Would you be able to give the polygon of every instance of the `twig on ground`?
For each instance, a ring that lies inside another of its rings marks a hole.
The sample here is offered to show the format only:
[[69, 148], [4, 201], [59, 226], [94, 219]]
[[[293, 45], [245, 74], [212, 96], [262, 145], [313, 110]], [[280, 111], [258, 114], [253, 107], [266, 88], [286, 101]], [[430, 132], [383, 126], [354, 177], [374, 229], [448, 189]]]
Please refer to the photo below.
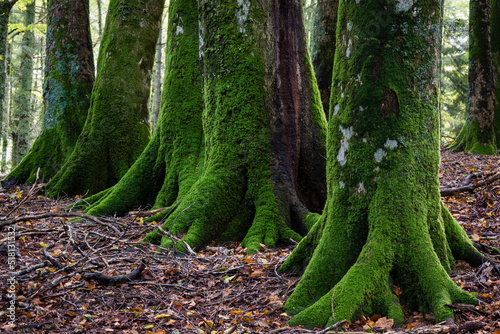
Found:
[[111, 285], [116, 285], [130, 282], [139, 277], [142, 272], [146, 266], [142, 261], [138, 266], [133, 269], [129, 274], [114, 276], [109, 276], [98, 273], [85, 273], [83, 276], [84, 279], [88, 280], [92, 279], [104, 285], [110, 286]]

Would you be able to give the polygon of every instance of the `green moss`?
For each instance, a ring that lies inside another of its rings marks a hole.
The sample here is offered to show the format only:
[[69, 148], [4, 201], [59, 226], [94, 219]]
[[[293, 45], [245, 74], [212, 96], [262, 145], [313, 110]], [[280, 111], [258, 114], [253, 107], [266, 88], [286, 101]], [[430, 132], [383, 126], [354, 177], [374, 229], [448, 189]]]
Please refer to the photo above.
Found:
[[[307, 213], [309, 208], [320, 211], [324, 203], [324, 159], [318, 162], [318, 157], [324, 155], [326, 124], [310, 64], [307, 59], [301, 58], [304, 92], [297, 109], [302, 112], [301, 149], [286, 158], [296, 163], [282, 166], [281, 141], [276, 140], [276, 119], [294, 110], [277, 110], [276, 90], [275, 51], [269, 41], [271, 34], [267, 29], [275, 29], [270, 3], [256, 4], [233, 2], [222, 4], [204, 0], [198, 8], [195, 0], [180, 0], [169, 3], [168, 54], [160, 122], [148, 147], [123, 179], [105, 196], [90, 207], [87, 212], [94, 214], [115, 213], [121, 214], [137, 205], [153, 204], [157, 207], [167, 207], [164, 211], [148, 219], [160, 222], [163, 230], [181, 238], [193, 248], [199, 248], [212, 241], [241, 240], [249, 252], [255, 252], [264, 244], [270, 247], [281, 241], [300, 240], [300, 235], [290, 227], [292, 220], [304, 216], [309, 229], [315, 219]], [[182, 251], [183, 246], [166, 235], [158, 228], [147, 235], [143, 240], [167, 247], [175, 247]], [[203, 57], [202, 78], [199, 77], [198, 57]], [[308, 186], [316, 192], [311, 196], [304, 190]], [[299, 169], [300, 173], [289, 175], [287, 171]], [[302, 56], [306, 58], [305, 46], [301, 44]], [[197, 7], [201, 12], [199, 25]], [[306, 201], [302, 204], [297, 193]], [[296, 190], [289, 180], [298, 185]]]
[[[33, 145], [29, 153], [15, 169], [7, 176], [6, 180], [14, 180], [18, 183], [29, 183], [34, 182], [39, 166], [41, 180], [47, 180], [54, 176], [71, 153], [82, 130], [90, 103], [90, 97], [94, 80], [94, 68], [92, 48], [87, 11], [89, 2], [72, 2], [56, 10], [53, 1], [49, 1], [49, 11], [47, 33], [47, 61], [44, 87], [45, 111], [42, 132]], [[63, 15], [63, 10], [73, 14]]]
[[[436, 77], [438, 64], [434, 54], [439, 46], [440, 2], [429, 0], [406, 8], [399, 3], [389, 3], [386, 9], [382, 3], [340, 2], [337, 32], [337, 44], [333, 76], [327, 152], [328, 201], [321, 217], [284, 263], [280, 271], [302, 271], [307, 264], [300, 281], [285, 305], [285, 311], [295, 316], [289, 323], [308, 327], [326, 326], [345, 319], [352, 322], [361, 314], [368, 316], [378, 313], [394, 319], [400, 325], [404, 319], [398, 296], [393, 292], [394, 285], [399, 287], [407, 308], [434, 312], [437, 322], [452, 317], [454, 313], [443, 304], [455, 302], [477, 303], [474, 297], [464, 292], [449, 278], [448, 273], [455, 258], [477, 263], [478, 254], [459, 226], [443, 207], [440, 199], [438, 175], [440, 159]], [[378, 14], [388, 20], [373, 20], [374, 13]]]
[[[149, 139], [149, 133], [147, 104], [154, 53], [164, 1], [140, 1], [140, 8], [136, 6], [137, 0], [127, 1], [111, 1], [99, 53], [96, 81], [92, 92], [91, 105], [85, 125], [74, 150], [62, 168], [47, 185], [47, 193], [52, 196], [60, 194], [94, 194], [115, 184], [127, 171], [143, 150]], [[134, 15], [138, 18], [122, 20], [115, 14], [125, 7], [138, 8]]]

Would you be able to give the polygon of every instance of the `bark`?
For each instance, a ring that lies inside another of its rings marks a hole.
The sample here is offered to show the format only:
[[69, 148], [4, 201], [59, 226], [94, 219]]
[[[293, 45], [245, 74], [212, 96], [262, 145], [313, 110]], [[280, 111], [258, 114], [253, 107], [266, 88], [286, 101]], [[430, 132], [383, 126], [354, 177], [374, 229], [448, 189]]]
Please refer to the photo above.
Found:
[[[281, 271], [305, 272], [285, 306], [286, 312], [295, 316], [289, 323], [309, 327], [330, 325], [344, 319], [352, 322], [359, 315], [384, 314], [400, 325], [404, 318], [399, 299], [404, 300], [406, 308], [434, 312], [437, 322], [453, 317], [453, 311], [443, 305], [454, 302], [477, 303], [476, 299], [459, 288], [448, 275], [454, 259], [461, 259], [478, 266], [483, 260], [465, 233], [443, 205], [440, 198], [438, 174], [440, 162], [439, 139], [438, 84], [439, 44], [441, 27], [441, 0], [418, 0], [413, 2], [399, 1], [386, 3], [361, 1], [341, 2], [339, 9], [339, 30], [332, 86], [332, 105], [329, 122], [327, 166], [328, 194], [325, 209], [308, 235], [303, 239], [281, 267]], [[383, 26], [368, 27], [364, 22], [373, 15], [387, 18]], [[402, 291], [400, 296], [393, 293], [396, 285]]]
[[[13, 129], [17, 132], [17, 137], [14, 143], [17, 149], [16, 154], [12, 160], [13, 166], [17, 165], [27, 154], [29, 147], [29, 134], [30, 128], [31, 106], [32, 93], [33, 73], [34, 34], [33, 30], [29, 29], [24, 33], [21, 45], [20, 83], [20, 87], [17, 94], [17, 109], [14, 117], [17, 123], [17, 129]], [[26, 5], [25, 18], [24, 26], [28, 27], [34, 24], [35, 20], [35, 2], [34, 0]]]
[[3, 129], [6, 129], [2, 133], [2, 157], [1, 172], [4, 173], [7, 169], [7, 160], [8, 138], [8, 130], [11, 123], [11, 94], [12, 89], [11, 82], [12, 80], [10, 76], [11, 68], [11, 45], [9, 42], [7, 45], [6, 56], [7, 60], [6, 65], [6, 87], [4, 96], [2, 104], [2, 113], [4, 114], [3, 125]]
[[327, 118], [330, 106], [329, 103], [331, 91], [332, 74], [336, 42], [336, 31], [339, 0], [318, 0], [315, 14], [313, 30], [311, 38], [311, 56], [320, 93], [322, 102]]
[[97, 5], [98, 9], [98, 27], [99, 35], [101, 38], [102, 34], [102, 4], [101, 0], [96, 0]]
[[492, 63], [491, 32], [490, 16], [491, 8], [490, 0], [470, 0], [469, 27], [469, 96], [467, 104], [467, 118], [465, 124], [454, 143], [450, 147], [456, 151], [469, 151], [476, 154], [483, 154], [496, 155], [497, 151], [495, 129], [495, 121], [494, 117], [495, 109], [495, 84]]
[[91, 106], [84, 127], [73, 151], [61, 169], [47, 185], [47, 192], [50, 196], [84, 194], [94, 194], [115, 184], [127, 171], [141, 153], [148, 142], [150, 134], [147, 103], [150, 91], [151, 73], [154, 57], [154, 50], [158, 36], [164, 1], [113, 0], [110, 3], [104, 31], [99, 52], [97, 74], [91, 97]]
[[60, 0], [50, 0], [48, 4], [46, 58], [44, 88], [45, 114], [41, 133], [33, 145], [29, 153], [23, 160], [7, 177], [7, 183], [32, 183], [39, 167], [41, 180], [47, 180], [55, 175], [73, 150], [84, 125], [90, 104], [90, 98], [94, 81], [94, 63], [89, 18], [89, 0], [82, 1]]
[[[4, 119], [8, 118], [8, 114], [6, 111], [4, 102], [6, 86], [7, 49], [8, 27], [11, 9], [18, 0], [9, 1], [5, 0], [0, 2], [0, 72], [0, 105], [2, 109], [0, 113], [0, 138], [6, 141], [7, 126], [6, 127], [7, 122], [4, 122]], [[6, 163], [2, 155], [2, 166]], [[6, 145], [6, 142], [5, 143], [2, 145]]]
[[[302, 8], [299, 0], [289, 1], [266, 0], [259, 3], [233, 0], [229, 2], [199, 1], [199, 24], [195, 0], [179, 0], [170, 2], [166, 68], [160, 121], [149, 146], [124, 179], [110, 190], [98, 195], [101, 199], [87, 211], [92, 214], [123, 213], [137, 205], [155, 202], [155, 207], [173, 206], [153, 218], [157, 221], [164, 220], [163, 229], [175, 236], [179, 236], [193, 248], [199, 248], [214, 240], [243, 239], [243, 246], [254, 252], [264, 244], [272, 246], [281, 240], [300, 239], [298, 232], [305, 233], [306, 228], [300, 225], [302, 215], [309, 210], [319, 212], [323, 207], [325, 196], [325, 119], [312, 69], [305, 46], [304, 27], [296, 22], [302, 22]], [[144, 239], [168, 247], [174, 246], [174, 242], [157, 228]], [[200, 87], [199, 56], [202, 60], [203, 96]], [[175, 244], [183, 250], [182, 243]]]
[[500, 143], [500, 43], [497, 42], [500, 41], [500, 0], [491, 0], [491, 41], [493, 41], [491, 44], [491, 50], [492, 66], [494, 75], [495, 89], [495, 109], [494, 113], [495, 127], [495, 137], [497, 145]]
[[158, 40], [156, 48], [155, 63], [155, 70], [153, 90], [153, 96], [151, 106], [151, 125], [153, 132], [156, 127], [159, 117], [161, 106], [161, 91], [162, 87], [161, 82], [162, 77], [161, 73], [162, 67], [162, 34], [160, 28], [160, 33], [158, 37]]

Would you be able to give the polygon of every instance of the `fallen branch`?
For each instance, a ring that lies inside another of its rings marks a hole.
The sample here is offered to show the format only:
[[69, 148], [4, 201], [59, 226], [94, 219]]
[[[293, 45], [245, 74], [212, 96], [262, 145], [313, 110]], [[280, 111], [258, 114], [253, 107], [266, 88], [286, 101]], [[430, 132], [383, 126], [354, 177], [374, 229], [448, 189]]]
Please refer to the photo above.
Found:
[[480, 187], [488, 185], [500, 179], [500, 172], [497, 171], [497, 172], [490, 174], [485, 178], [476, 182], [472, 183], [468, 183], [468, 184], [457, 187], [451, 188], [440, 188], [440, 192], [441, 196], [450, 196], [455, 195], [455, 194], [473, 190]]
[[[6, 226], [14, 224], [18, 222], [23, 221], [36, 220], [46, 218], [65, 218], [69, 217], [72, 218], [79, 217], [87, 219], [104, 226], [112, 228], [115, 232], [120, 233], [120, 232], [113, 224], [123, 226], [124, 224], [118, 222], [103, 218], [100, 219], [94, 216], [89, 215], [81, 212], [47, 212], [42, 214], [22, 216], [0, 222], [0, 229]], [[107, 220], [109, 222], [104, 222]]]
[[112, 276], [108, 276], [98, 273], [85, 273], [83, 276], [84, 279], [89, 280], [91, 279], [108, 286], [121, 284], [130, 282], [139, 277], [142, 272], [145, 268], [145, 264], [142, 262], [128, 274], [124, 275]]

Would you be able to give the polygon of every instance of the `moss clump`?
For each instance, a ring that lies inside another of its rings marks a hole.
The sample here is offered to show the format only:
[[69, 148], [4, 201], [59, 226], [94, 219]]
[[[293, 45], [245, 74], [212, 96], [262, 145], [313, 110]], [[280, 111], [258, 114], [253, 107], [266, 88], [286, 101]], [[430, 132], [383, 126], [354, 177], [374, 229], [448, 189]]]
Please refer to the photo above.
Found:
[[[438, 60], [435, 56], [439, 47], [441, 2], [429, 0], [420, 3], [390, 3], [386, 8], [382, 3], [366, 2], [342, 2], [339, 8], [336, 57], [334, 65], [327, 151], [328, 199], [323, 213], [307, 236], [303, 239], [279, 270], [303, 272], [303, 276], [285, 305], [286, 312], [295, 316], [290, 321], [291, 325], [327, 326], [344, 319], [352, 322], [359, 315], [383, 314], [401, 324], [404, 317], [400, 299], [409, 308], [435, 313], [437, 322], [453, 317], [453, 312], [443, 304], [455, 302], [477, 303], [474, 297], [463, 291], [449, 278], [448, 273], [455, 259], [463, 259], [474, 264], [481, 263], [482, 258], [460, 227], [443, 206], [440, 198], [438, 175], [440, 159], [437, 102], [437, 74]], [[379, 23], [377, 29], [367, 29], [374, 14], [390, 19]], [[393, 292], [396, 285], [402, 292], [400, 297]]]
[[118, 1], [114, 0], [110, 2], [98, 60], [97, 75], [91, 98], [91, 105], [85, 125], [73, 152], [61, 169], [46, 186], [47, 194], [51, 196], [66, 194], [94, 194], [115, 184], [128, 170], [148, 143], [150, 133], [149, 129], [147, 105], [155, 47], [160, 25], [160, 21], [163, 9], [163, 1], [140, 1], [136, 0]]

